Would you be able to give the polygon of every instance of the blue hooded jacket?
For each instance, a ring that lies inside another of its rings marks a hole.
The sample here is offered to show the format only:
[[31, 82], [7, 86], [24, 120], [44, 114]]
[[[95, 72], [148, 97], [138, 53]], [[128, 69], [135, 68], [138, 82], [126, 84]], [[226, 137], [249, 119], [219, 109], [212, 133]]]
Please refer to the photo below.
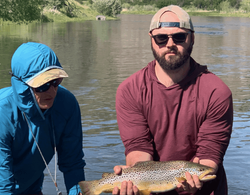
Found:
[[48, 165], [54, 154], [54, 143], [56, 143], [59, 170], [63, 172], [67, 192], [71, 195], [77, 195], [80, 191], [78, 182], [84, 180], [84, 171], [85, 161], [83, 160], [81, 114], [78, 103], [73, 94], [59, 84], [57, 93], [52, 107], [44, 112], [41, 111], [36, 101], [32, 90], [25, 82], [36, 74], [51, 66], [61, 66], [56, 55], [50, 48], [43, 44], [29, 42], [23, 44], [17, 49], [12, 58], [11, 65], [12, 72], [15, 76], [11, 76], [11, 87], [4, 88], [0, 90], [0, 195], [19, 194], [34, 194], [41, 191], [44, 177], [43, 172], [46, 167], [30, 130], [31, 128], [40, 149]]

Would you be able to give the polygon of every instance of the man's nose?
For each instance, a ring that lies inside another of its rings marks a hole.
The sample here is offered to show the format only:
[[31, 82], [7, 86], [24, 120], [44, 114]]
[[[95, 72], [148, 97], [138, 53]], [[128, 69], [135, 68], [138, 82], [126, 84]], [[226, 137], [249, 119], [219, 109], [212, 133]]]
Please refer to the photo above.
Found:
[[171, 35], [170, 37], [169, 35], [168, 40], [166, 46], [169, 47], [174, 46], [172, 45], [176, 45]]

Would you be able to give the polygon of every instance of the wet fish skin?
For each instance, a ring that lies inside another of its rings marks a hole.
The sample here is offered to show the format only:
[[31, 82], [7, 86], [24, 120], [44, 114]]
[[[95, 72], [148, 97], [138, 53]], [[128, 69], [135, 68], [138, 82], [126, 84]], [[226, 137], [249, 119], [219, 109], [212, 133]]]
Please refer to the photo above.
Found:
[[108, 193], [112, 193], [113, 187], [117, 186], [120, 190], [122, 181], [132, 181], [134, 185], [136, 185], [139, 190], [141, 195], [148, 195], [152, 192], [157, 193], [170, 191], [176, 188], [177, 184], [182, 181], [186, 179], [185, 172], [188, 172], [192, 175], [197, 175], [201, 181], [208, 181], [216, 178], [216, 175], [208, 175], [213, 173], [214, 169], [210, 167], [199, 164], [186, 161], [168, 161], [164, 162], [152, 161], [146, 161], [144, 162], [138, 162], [132, 167], [127, 168], [123, 170], [121, 175], [117, 175], [114, 173], [103, 173], [102, 179], [98, 180], [88, 181], [83, 181], [79, 182], [83, 195], [98, 195], [103, 192]]

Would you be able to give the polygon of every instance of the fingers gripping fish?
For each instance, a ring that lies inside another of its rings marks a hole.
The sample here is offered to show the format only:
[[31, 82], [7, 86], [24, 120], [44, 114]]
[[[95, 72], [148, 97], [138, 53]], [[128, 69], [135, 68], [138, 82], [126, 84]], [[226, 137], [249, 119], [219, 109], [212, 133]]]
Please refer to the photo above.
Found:
[[127, 168], [123, 170], [121, 175], [117, 175], [114, 173], [103, 173], [102, 179], [98, 180], [88, 181], [83, 181], [79, 182], [83, 195], [98, 195], [102, 193], [112, 193], [113, 188], [116, 186], [120, 188], [123, 181], [132, 181], [134, 185], [136, 185], [139, 190], [141, 195], [149, 195], [152, 191], [153, 193], [166, 192], [175, 189], [178, 183], [186, 179], [185, 172], [188, 172], [192, 175], [197, 175], [201, 181], [208, 181], [216, 178], [216, 175], [212, 175], [214, 169], [210, 167], [199, 164], [186, 161], [168, 161], [164, 162], [150, 161], [144, 162], [138, 162], [132, 167]]

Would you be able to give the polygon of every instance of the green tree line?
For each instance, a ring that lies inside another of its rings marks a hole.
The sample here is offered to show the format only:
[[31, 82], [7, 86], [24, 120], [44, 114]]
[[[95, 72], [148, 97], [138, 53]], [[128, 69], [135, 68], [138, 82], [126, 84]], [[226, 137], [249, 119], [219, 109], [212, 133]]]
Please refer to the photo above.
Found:
[[191, 6], [195, 7], [199, 9], [210, 10], [220, 10], [220, 6], [223, 2], [227, 2], [233, 8], [238, 9], [243, 1], [245, 3], [249, 2], [248, 3], [250, 7], [250, 0], [122, 0], [122, 3], [128, 3], [131, 5], [156, 5], [157, 8], [161, 8], [168, 5], [175, 4], [173, 5], [178, 5], [182, 7], [187, 7]]
[[[28, 23], [34, 21], [49, 21], [44, 14], [43, 16], [43, 11], [45, 7], [53, 10], [57, 10], [69, 17], [77, 17], [75, 13], [77, 12], [77, 8], [75, 5], [76, 1], [82, 4], [83, 0], [24, 0], [0, 0], [0, 18], [4, 21], [10, 21], [16, 23]], [[89, 1], [90, 9], [94, 9], [101, 14], [114, 17], [118, 14], [120, 14], [122, 9], [120, 0], [86, 0], [88, 3]]]
[[46, 4], [44, 0], [1, 0], [0, 3], [0, 18], [1, 18], [5, 21], [11, 21], [16, 22], [21, 21], [28, 22], [34, 20], [40, 19], [41, 15], [41, 12], [43, 8], [42, 5]]
[[43, 20], [43, 16], [42, 12], [44, 8], [44, 7], [49, 6], [53, 9], [59, 10], [63, 12], [68, 16], [70, 17], [74, 17], [74, 16], [73, 12], [75, 8], [74, 5], [67, 0], [0, 0], [0, 18], [4, 21], [11, 21], [17, 23], [22, 23], [20, 22], [28, 23], [37, 20]]
[[[121, 13], [122, 7], [125, 8], [125, 5], [138, 6], [145, 5], [149, 5], [157, 8], [161, 8], [171, 4], [178, 5], [185, 8], [191, 7], [197, 9], [209, 10], [218, 11], [225, 9], [230, 10], [236, 10], [240, 9], [246, 12], [250, 12], [250, 0], [85, 0], [85, 1], [89, 3], [91, 9], [94, 9], [101, 14], [108, 16], [115, 16], [120, 13]], [[39, 20], [46, 21], [46, 16], [43, 15], [43, 11], [44, 7], [49, 6], [53, 9], [61, 12], [69, 17], [78, 17], [74, 14], [76, 9], [76, 7], [73, 0], [0, 0], [0, 19], [6, 21], [10, 21], [14, 22], [19, 23], [23, 22], [28, 23], [35, 20]], [[82, 4], [83, 0], [75, 0]]]

